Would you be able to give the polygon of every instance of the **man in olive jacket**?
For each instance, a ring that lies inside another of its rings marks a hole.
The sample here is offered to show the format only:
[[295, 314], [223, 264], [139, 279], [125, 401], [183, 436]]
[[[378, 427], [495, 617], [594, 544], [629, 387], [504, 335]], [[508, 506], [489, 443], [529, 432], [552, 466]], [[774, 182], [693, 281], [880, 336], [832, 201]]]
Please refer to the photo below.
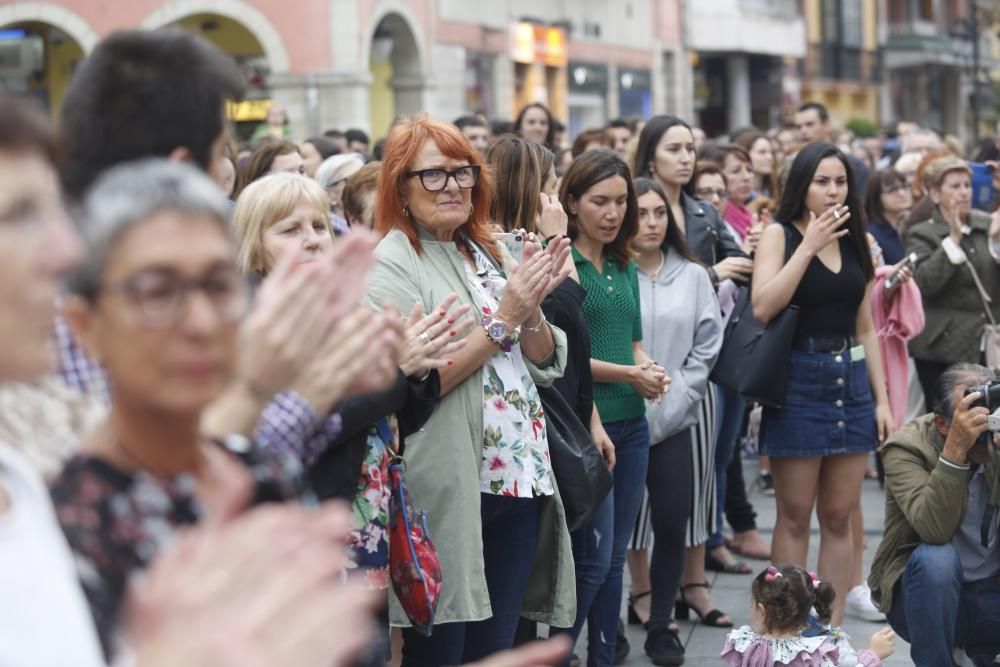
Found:
[[886, 503], [884, 536], [875, 557], [869, 579], [873, 601], [886, 614], [893, 629], [911, 644], [911, 657], [917, 666], [950, 666], [954, 647], [963, 645], [970, 656], [984, 656], [988, 664], [1000, 650], [1000, 550], [997, 543], [996, 472], [988, 447], [979, 437], [987, 431], [988, 409], [974, 406], [981, 397], [977, 392], [964, 396], [966, 389], [996, 380], [994, 374], [983, 366], [963, 363], [952, 366], [939, 378], [939, 400], [934, 412], [911, 421], [889, 439], [881, 451], [886, 473]]

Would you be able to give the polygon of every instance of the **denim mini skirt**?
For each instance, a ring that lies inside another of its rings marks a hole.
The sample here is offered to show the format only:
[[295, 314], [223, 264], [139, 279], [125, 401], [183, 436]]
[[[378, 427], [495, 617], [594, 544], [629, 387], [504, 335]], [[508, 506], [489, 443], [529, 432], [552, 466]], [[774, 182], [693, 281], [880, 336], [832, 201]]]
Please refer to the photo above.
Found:
[[815, 352], [792, 350], [789, 357], [785, 404], [782, 408], [764, 406], [761, 420], [759, 446], [761, 455], [783, 457], [829, 456], [873, 452], [876, 447], [876, 427], [874, 406], [865, 359], [851, 360], [850, 348], [837, 352]]

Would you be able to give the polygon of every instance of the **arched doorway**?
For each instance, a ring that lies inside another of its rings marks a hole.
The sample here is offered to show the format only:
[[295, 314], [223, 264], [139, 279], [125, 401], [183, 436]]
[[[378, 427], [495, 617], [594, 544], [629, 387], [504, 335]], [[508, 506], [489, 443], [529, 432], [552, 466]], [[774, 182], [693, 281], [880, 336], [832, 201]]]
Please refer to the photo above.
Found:
[[76, 66], [81, 62], [85, 55], [83, 46], [65, 31], [53, 25], [38, 21], [23, 21], [0, 26], [0, 90], [9, 90], [25, 93], [36, 100], [53, 114], [57, 112]]
[[400, 13], [393, 11], [381, 18], [372, 36], [369, 54], [369, 65], [372, 81], [370, 88], [371, 129], [374, 136], [384, 136], [397, 116], [410, 115], [426, 110], [425, 100], [426, 82], [423, 67], [423, 56], [411, 22]]
[[199, 13], [187, 16], [168, 24], [198, 34], [215, 45], [218, 49], [232, 57], [240, 68], [247, 82], [248, 90], [244, 101], [229, 106], [228, 114], [234, 125], [237, 138], [246, 139], [250, 137], [257, 125], [265, 121], [271, 102], [268, 82], [272, 67], [264, 48], [257, 36], [241, 23], [229, 17], [210, 13]]
[[14, 2], [0, 5], [0, 90], [11, 90], [25, 93], [36, 99], [54, 115], [58, 110], [73, 72], [79, 63], [98, 41], [97, 33], [79, 16], [66, 8], [50, 3], [28, 2]]
[[171, 0], [143, 20], [141, 28], [152, 29], [168, 26], [179, 27], [198, 34], [235, 59], [244, 73], [248, 86], [246, 100], [229, 106], [229, 117], [234, 122], [237, 138], [248, 139], [256, 127], [266, 119], [272, 96], [272, 75], [288, 73], [289, 69], [289, 57], [278, 31], [266, 16], [252, 5], [241, 0]]

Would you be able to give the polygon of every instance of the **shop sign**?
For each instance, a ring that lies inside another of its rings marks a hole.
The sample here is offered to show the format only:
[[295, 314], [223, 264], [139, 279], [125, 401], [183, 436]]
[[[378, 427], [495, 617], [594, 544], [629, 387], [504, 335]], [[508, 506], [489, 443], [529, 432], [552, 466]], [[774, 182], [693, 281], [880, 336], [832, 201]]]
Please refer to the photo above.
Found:
[[624, 91], [635, 90], [649, 90], [651, 86], [651, 76], [649, 70], [626, 68], [623, 67], [618, 69], [619, 88]]
[[227, 115], [228, 119], [236, 122], [253, 121], [265, 121], [271, 104], [271, 99], [253, 99], [236, 102], [231, 101], [227, 102]]
[[569, 68], [570, 90], [576, 92], [595, 92], [603, 95], [607, 92], [608, 80], [608, 71], [606, 66], [579, 62], [571, 62]]
[[554, 67], [564, 67], [568, 61], [568, 55], [565, 30], [557, 27], [545, 26], [527, 22], [522, 22], [514, 25], [511, 30], [510, 58], [516, 62], [526, 64], [539, 63]]

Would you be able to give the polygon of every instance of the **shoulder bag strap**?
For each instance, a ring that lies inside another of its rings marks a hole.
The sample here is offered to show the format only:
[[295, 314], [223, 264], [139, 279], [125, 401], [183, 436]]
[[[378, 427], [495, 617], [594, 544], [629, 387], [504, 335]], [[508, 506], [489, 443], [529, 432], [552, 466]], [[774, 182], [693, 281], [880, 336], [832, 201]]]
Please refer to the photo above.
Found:
[[777, 223], [782, 225], [785, 237], [784, 264], [787, 264], [793, 253], [801, 242], [796, 243], [794, 248], [792, 248], [792, 236], [791, 229], [789, 229], [790, 224], [781, 223]]
[[[785, 238], [784, 257], [783, 267], [788, 262], [795, 249], [797, 249], [797, 244], [794, 249], [791, 246], [791, 233], [786, 224], [776, 222], [771, 224], [780, 224], [783, 230]], [[752, 284], [753, 280], [752, 273], [743, 286], [740, 287], [740, 292], [746, 291], [746, 306], [750, 306], [750, 299], [752, 292]], [[751, 253], [750, 259], [755, 261], [755, 253]], [[737, 309], [739, 306], [739, 301], [737, 301]]]
[[980, 277], [971, 262], [966, 258], [965, 264], [970, 272], [976, 286], [978, 294], [982, 303], [984, 310], [991, 325], [995, 326], [996, 322], [990, 306], [992, 300], [981, 281]]

